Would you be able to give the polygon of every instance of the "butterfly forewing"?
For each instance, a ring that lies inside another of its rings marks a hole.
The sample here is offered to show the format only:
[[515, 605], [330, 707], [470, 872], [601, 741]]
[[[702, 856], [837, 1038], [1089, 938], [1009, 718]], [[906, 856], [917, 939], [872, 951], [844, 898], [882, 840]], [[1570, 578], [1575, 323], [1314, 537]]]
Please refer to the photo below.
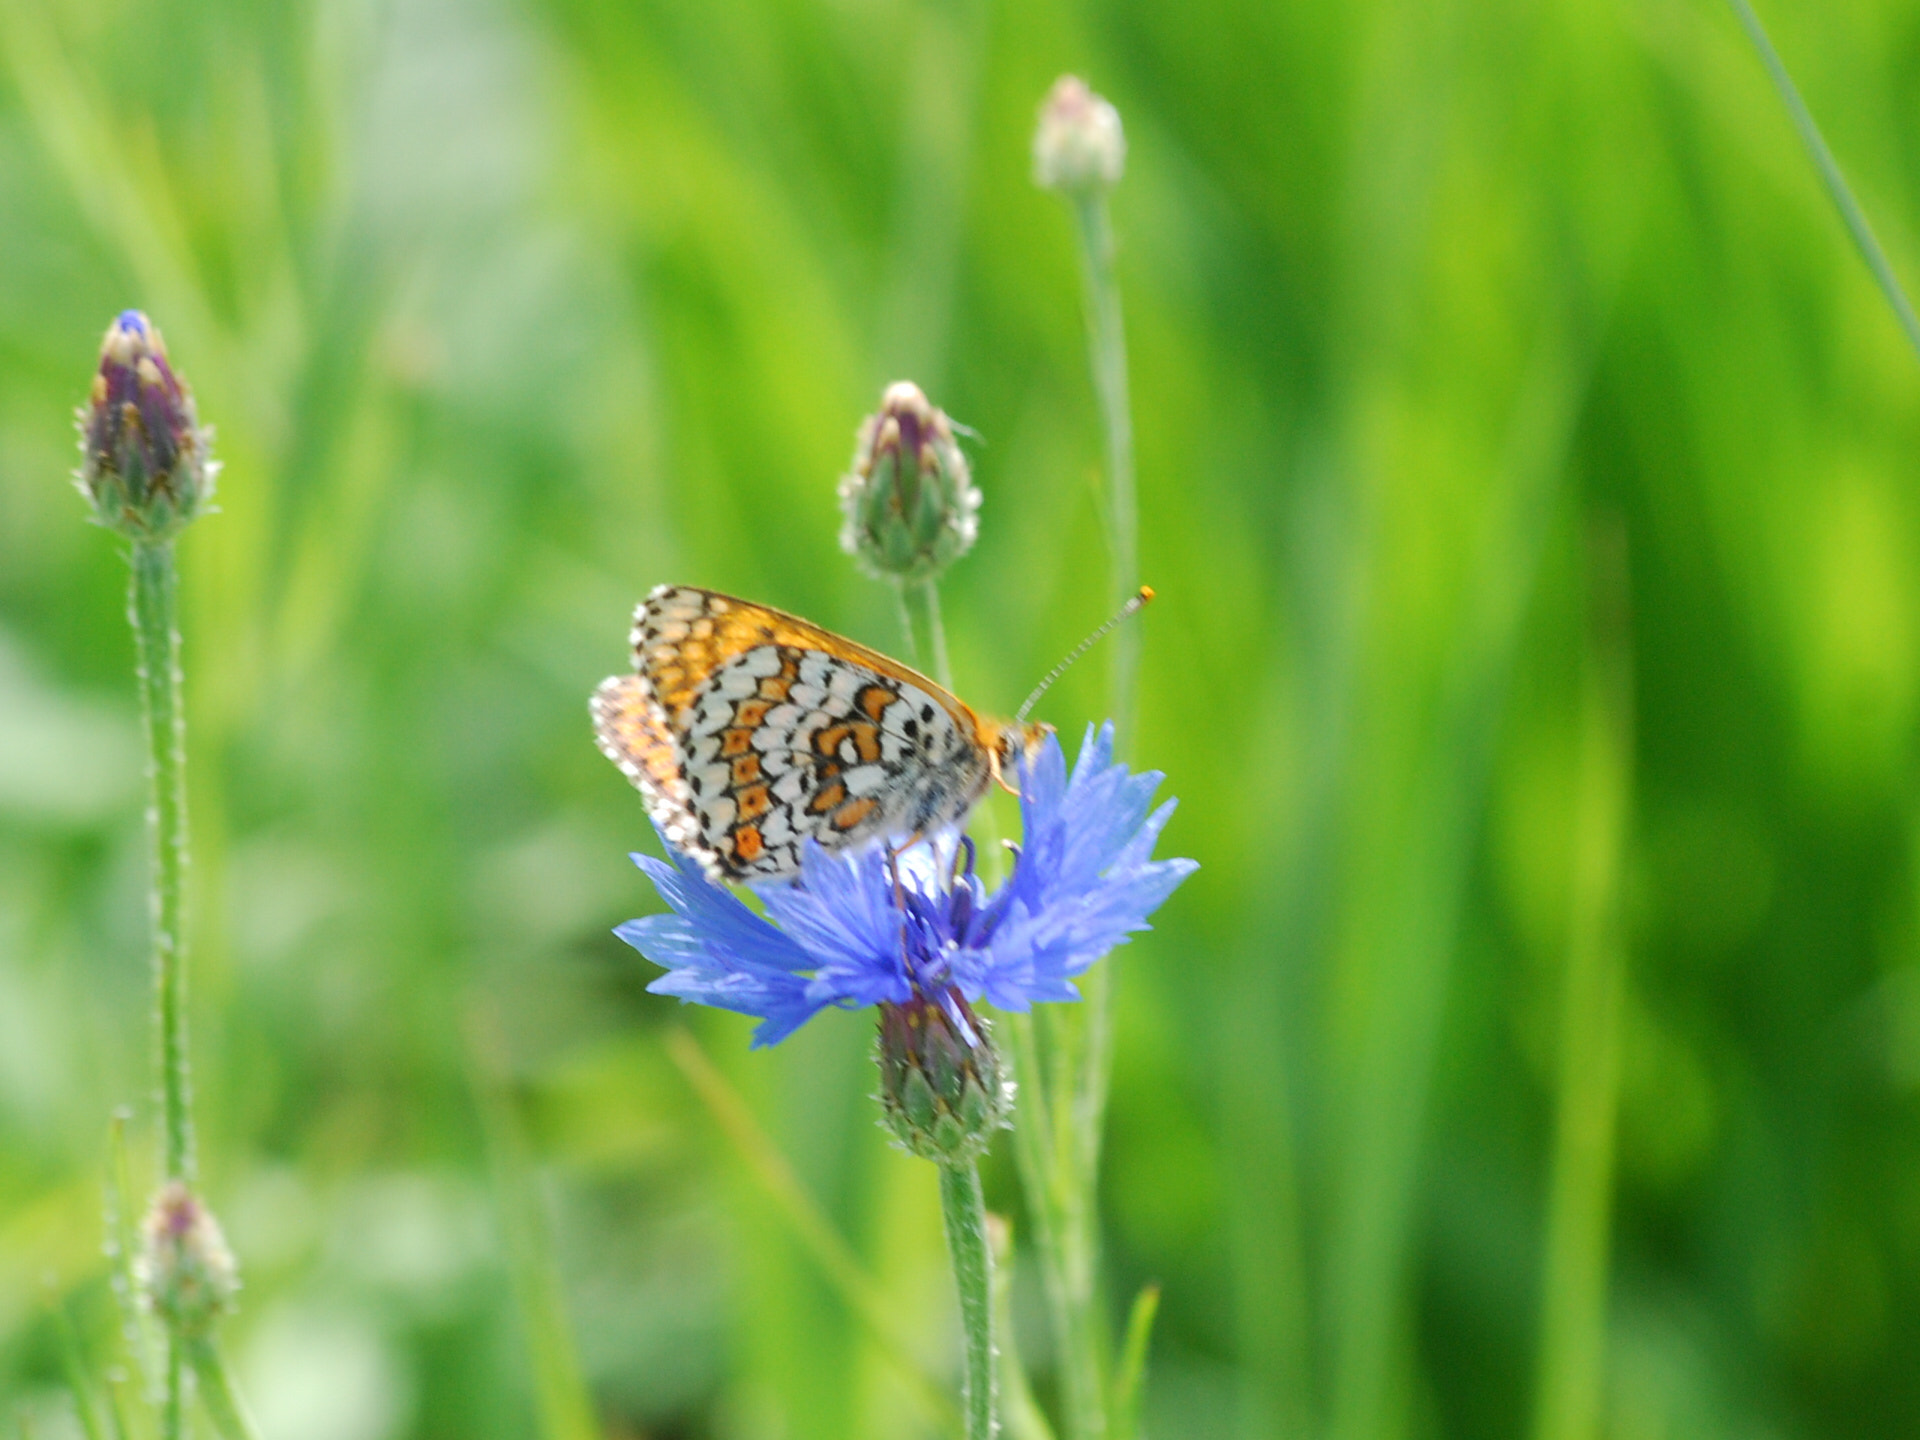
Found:
[[896, 662], [784, 612], [704, 590], [661, 586], [637, 610], [632, 634], [635, 674], [605, 681], [593, 699], [599, 745], [645, 794], [650, 812], [669, 840], [727, 879], [774, 878], [796, 873], [806, 838], [834, 851], [879, 838], [923, 833], [962, 819], [989, 782], [988, 727], [946, 690]]

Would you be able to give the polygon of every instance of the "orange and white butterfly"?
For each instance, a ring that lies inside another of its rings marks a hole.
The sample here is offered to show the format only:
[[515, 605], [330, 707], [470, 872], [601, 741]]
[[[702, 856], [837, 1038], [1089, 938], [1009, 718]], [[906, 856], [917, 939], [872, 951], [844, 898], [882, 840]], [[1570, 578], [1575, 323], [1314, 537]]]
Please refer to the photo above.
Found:
[[1049, 726], [983, 717], [935, 682], [893, 659], [782, 611], [703, 589], [662, 585], [636, 609], [631, 635], [635, 672], [604, 680], [590, 700], [598, 745], [643, 793], [649, 812], [668, 840], [716, 876], [731, 880], [779, 878], [797, 873], [806, 838], [833, 852], [887, 837], [913, 838], [962, 823], [989, 787], [1041, 744]]

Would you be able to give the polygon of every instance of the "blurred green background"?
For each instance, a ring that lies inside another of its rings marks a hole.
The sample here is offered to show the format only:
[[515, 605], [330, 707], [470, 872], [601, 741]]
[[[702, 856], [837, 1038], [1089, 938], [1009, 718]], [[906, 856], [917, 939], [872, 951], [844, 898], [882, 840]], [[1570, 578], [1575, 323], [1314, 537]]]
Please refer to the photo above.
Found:
[[[545, 1234], [579, 1366], [608, 1437], [898, 1437], [937, 1433], [670, 1059], [665, 1038], [689, 1025], [889, 1295], [899, 1342], [951, 1378], [959, 1348], [930, 1167], [890, 1151], [873, 1121], [867, 1015], [831, 1013], [773, 1052], [747, 1052], [748, 1024], [643, 994], [653, 971], [607, 932], [656, 903], [624, 854], [652, 841], [637, 798], [591, 745], [584, 697], [620, 665], [630, 606], [661, 579], [735, 590], [897, 651], [891, 597], [838, 554], [833, 485], [884, 382], [910, 376], [975, 431], [983, 538], [944, 587], [962, 694], [1006, 708], [1105, 611], [1097, 440], [1068, 215], [1027, 180], [1033, 111], [1057, 73], [1078, 70], [1122, 109], [1132, 153], [1114, 204], [1131, 337], [1148, 611], [1138, 754], [1183, 802], [1162, 849], [1204, 865], [1121, 961], [1122, 1010], [1104, 1211], [1115, 1307], [1149, 1278], [1166, 1287], [1149, 1382], [1149, 1433], [1173, 1437], [1909, 1436], [1920, 1432], [1920, 805], [1914, 765], [1920, 689], [1920, 372], [1813, 176], [1754, 55], [1718, 0], [803, 3], [0, 0], [0, 1422], [69, 1436], [51, 1293], [102, 1370], [116, 1353], [101, 1243], [108, 1114], [130, 1104], [142, 1172], [152, 1157], [141, 789], [121, 550], [72, 493], [73, 415], [114, 312], [148, 309], [218, 432], [222, 507], [182, 541], [195, 857], [193, 1015], [205, 1184], [246, 1270], [231, 1349], [269, 1440], [532, 1436], [544, 1423], [513, 1237]], [[1765, 15], [1902, 269], [1920, 249], [1920, 9], [1886, 0], [1782, 1]], [[1098, 658], [1053, 692], [1045, 713], [1072, 737], [1105, 694]], [[1049, 1396], [1045, 1330], [1027, 1263], [1015, 1288], [1022, 1347]], [[989, 1203], [1020, 1217], [1006, 1144], [989, 1169]]]

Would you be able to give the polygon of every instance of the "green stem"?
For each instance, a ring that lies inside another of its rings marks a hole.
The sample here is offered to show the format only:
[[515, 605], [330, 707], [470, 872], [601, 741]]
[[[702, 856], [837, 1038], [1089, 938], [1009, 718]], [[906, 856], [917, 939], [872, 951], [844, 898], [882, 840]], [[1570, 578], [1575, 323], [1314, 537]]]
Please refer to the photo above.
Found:
[[164, 1394], [164, 1351], [152, 1312], [141, 1303], [140, 1288], [135, 1272], [135, 1258], [140, 1252], [139, 1228], [134, 1216], [132, 1170], [127, 1141], [127, 1113], [118, 1110], [112, 1118], [109, 1133], [109, 1172], [105, 1192], [111, 1287], [121, 1317], [123, 1333], [135, 1354], [141, 1396], [150, 1400]]
[[188, 860], [183, 708], [175, 565], [171, 542], [135, 541], [133, 548], [130, 616], [136, 637], [139, 683], [149, 751], [149, 834], [152, 850], [152, 939], [163, 1119], [165, 1177], [191, 1183], [194, 1173], [193, 1135], [190, 1114], [190, 1076], [186, 1028], [186, 949], [184, 931], [184, 874]]
[[1011, 1300], [1015, 1259], [1011, 1229], [1004, 1221], [989, 1213], [987, 1224], [993, 1262], [992, 1284], [993, 1322], [998, 1350], [1001, 1408], [1006, 1432], [1015, 1440], [1054, 1440], [1053, 1432], [1033, 1395], [1020, 1356], [1014, 1328]]
[[[951, 691], [953, 687], [951, 666], [936, 579], [930, 578], [917, 582], [896, 584], [895, 589], [909, 664], [924, 668], [939, 684]], [[927, 640], [923, 651], [921, 643], [922, 634]]]
[[[1110, 1076], [1115, 988], [1111, 960], [1083, 979], [1084, 1011], [1077, 1026], [1063, 1026], [1050, 1039], [1058, 1076], [1045, 1075], [1035, 1054], [1029, 1057], [1025, 1113], [1050, 1112], [1054, 1143], [1035, 1154], [1021, 1151], [1023, 1185], [1036, 1202], [1034, 1219], [1060, 1364], [1067, 1433], [1074, 1440], [1105, 1440], [1112, 1430], [1107, 1375], [1111, 1340], [1100, 1309], [1097, 1181]], [[1105, 520], [1110, 552], [1110, 601], [1116, 610], [1138, 590], [1138, 521], [1125, 339], [1112, 227], [1104, 190], [1077, 196], [1073, 206], [1084, 288], [1090, 366], [1101, 415], [1107, 478]], [[1131, 739], [1136, 700], [1139, 631], [1124, 625], [1115, 634], [1110, 711], [1116, 727], [1116, 748], [1124, 752]]]
[[61, 1297], [49, 1292], [46, 1309], [55, 1329], [63, 1369], [85, 1440], [108, 1440], [95, 1403], [96, 1390], [77, 1331]]
[[1547, 1222], [1534, 1422], [1534, 1440], [1595, 1440], [1603, 1428], [1606, 1364], [1608, 1261], [1624, 981], [1620, 912], [1620, 871], [1630, 817], [1632, 729], [1623, 540], [1609, 547], [1594, 546], [1596, 613], [1583, 687], [1578, 782], [1573, 820], [1572, 911], [1562, 989], [1559, 1093]]
[[[1087, 1440], [1108, 1434], [1103, 1363], [1106, 1345], [1096, 1304], [1088, 1190], [1079, 1183], [1076, 1109], [1073, 1104], [1075, 1018], [1064, 1012], [1052, 1016], [1044, 1045], [1039, 1034], [1041, 1018], [1030, 1013], [1005, 1016], [1012, 1041], [1016, 1079], [1020, 1086], [1018, 1123], [1014, 1126], [1015, 1157], [1032, 1225], [1058, 1370], [1065, 1432], [1071, 1440]], [[1042, 1054], [1055, 1064], [1043, 1065]]]
[[935, 579], [929, 578], [920, 584], [925, 612], [935, 679], [950, 692], [953, 688], [951, 666], [937, 585]]
[[160, 1434], [163, 1440], [184, 1440], [185, 1434], [185, 1399], [186, 1369], [184, 1361], [184, 1343], [178, 1336], [170, 1334], [165, 1339], [165, 1386], [160, 1413]]
[[506, 1042], [496, 1014], [478, 1006], [469, 1015], [468, 1044], [474, 1086], [499, 1202], [506, 1266], [525, 1327], [540, 1434], [544, 1440], [593, 1440], [600, 1432], [567, 1315], [550, 1227], [540, 1197], [526, 1140], [509, 1088]]
[[1142, 1391], [1152, 1330], [1159, 1306], [1160, 1290], [1158, 1284], [1148, 1284], [1138, 1293], [1130, 1314], [1114, 1389], [1113, 1409], [1115, 1434], [1122, 1440], [1135, 1440], [1140, 1434], [1139, 1402]]
[[991, 1294], [991, 1258], [985, 1227], [984, 1201], [975, 1161], [969, 1160], [941, 1164], [940, 1186], [944, 1220], [966, 1338], [964, 1402], [967, 1440], [992, 1440], [997, 1431], [995, 1373]]
[[[1107, 479], [1107, 526], [1110, 551], [1110, 605], [1117, 611], [1139, 588], [1137, 544], [1138, 521], [1125, 337], [1119, 287], [1115, 266], [1115, 247], [1106, 194], [1098, 189], [1075, 199], [1074, 213], [1081, 256], [1091, 370], [1102, 420]], [[1110, 707], [1120, 746], [1131, 740], [1140, 633], [1133, 626], [1123, 626], [1113, 635], [1114, 661]]]
[[904, 583], [896, 582], [893, 587], [897, 604], [898, 618], [901, 625], [906, 658], [909, 664], [918, 667], [918, 642], [908, 589]]
[[1856, 200], [1820, 130], [1748, 0], [1728, 1], [1759, 55], [1832, 200], [1916, 353], [1920, 355], [1920, 322], [1859, 204]]
[[233, 1381], [218, 1345], [208, 1336], [189, 1342], [188, 1356], [200, 1383], [200, 1395], [217, 1434], [224, 1440], [258, 1440], [259, 1433]]

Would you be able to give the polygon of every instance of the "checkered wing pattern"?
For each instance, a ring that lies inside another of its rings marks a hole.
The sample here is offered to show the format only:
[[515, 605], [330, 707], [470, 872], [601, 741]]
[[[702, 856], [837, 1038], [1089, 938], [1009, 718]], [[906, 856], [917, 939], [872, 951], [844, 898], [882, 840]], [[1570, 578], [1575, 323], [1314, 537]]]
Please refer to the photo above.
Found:
[[594, 695], [592, 707], [599, 746], [639, 788], [667, 839], [727, 880], [776, 878], [796, 873], [807, 837], [833, 851], [887, 837], [911, 837], [961, 822], [983, 793], [992, 773], [992, 751], [1004, 733], [935, 683], [883, 656], [784, 612], [701, 589], [661, 586], [637, 609], [632, 633], [635, 673], [608, 679]]

